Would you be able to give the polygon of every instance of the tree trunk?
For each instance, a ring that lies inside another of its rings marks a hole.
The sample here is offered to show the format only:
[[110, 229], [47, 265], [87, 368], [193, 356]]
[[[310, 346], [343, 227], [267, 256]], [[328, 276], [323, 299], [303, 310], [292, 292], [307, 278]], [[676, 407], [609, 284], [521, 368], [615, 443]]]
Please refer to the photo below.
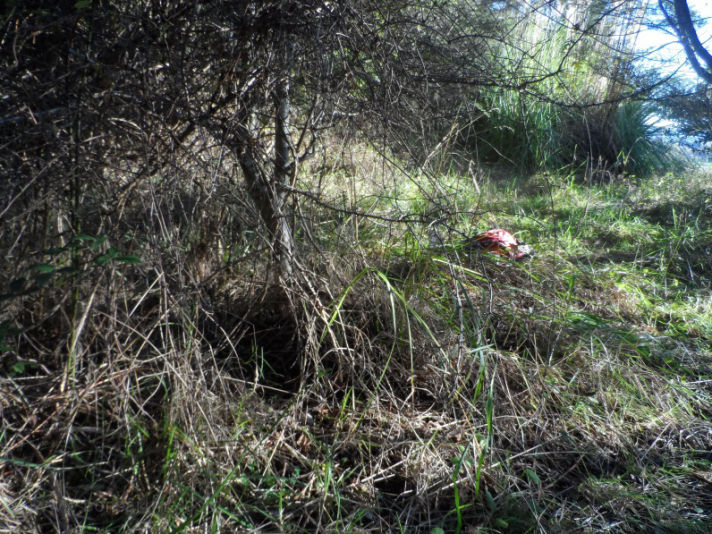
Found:
[[290, 96], [290, 74], [293, 58], [293, 47], [285, 33], [276, 38], [276, 44], [282, 55], [282, 60], [279, 65], [280, 77], [276, 80], [273, 95], [275, 110], [274, 158], [272, 173], [265, 169], [256, 151], [257, 141], [247, 121], [248, 113], [243, 114], [236, 130], [237, 156], [248, 186], [248, 191], [268, 229], [269, 235], [279, 267], [280, 279], [285, 280], [292, 276], [294, 256], [294, 239], [287, 212], [287, 189], [295, 166], [292, 160], [289, 130]]
[[275, 196], [273, 203], [275, 208], [276, 224], [277, 228], [276, 233], [277, 251], [281, 274], [285, 276], [291, 276], [294, 249], [293, 236], [286, 210], [287, 189], [281, 186], [290, 185], [294, 164], [291, 155], [291, 148], [289, 128], [290, 98], [289, 94], [290, 84], [290, 73], [293, 61], [293, 43], [282, 34], [282, 42], [280, 47], [284, 54], [284, 72], [277, 84], [273, 94], [276, 112], [275, 123], [274, 168]]
[[691, 65], [700, 78], [708, 83], [712, 83], [712, 54], [707, 50], [701, 42], [696, 32], [686, 0], [674, 0], [675, 17], [673, 18], [668, 12], [662, 0], [658, 0], [659, 7], [667, 21], [676, 33], [681, 44]]
[[[239, 136], [241, 140], [237, 142], [241, 147], [237, 156], [247, 183], [248, 192], [256, 206], [264, 223], [267, 227], [276, 258], [279, 263], [279, 275], [283, 280], [292, 275], [293, 249], [293, 237], [288, 218], [285, 213], [286, 196], [284, 192], [280, 190], [276, 171], [270, 178], [261, 166], [255, 153], [254, 144], [249, 141], [253, 136], [244, 134]], [[246, 126], [240, 126], [239, 130], [249, 131]]]

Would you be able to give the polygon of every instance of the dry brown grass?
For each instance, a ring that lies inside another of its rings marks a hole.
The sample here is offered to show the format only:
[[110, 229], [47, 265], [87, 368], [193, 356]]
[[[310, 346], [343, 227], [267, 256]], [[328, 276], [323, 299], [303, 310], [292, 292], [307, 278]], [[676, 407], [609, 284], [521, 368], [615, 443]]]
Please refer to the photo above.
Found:
[[[339, 214], [305, 200], [299, 221], [311, 234], [300, 241], [300, 265], [292, 281], [276, 286], [270, 272], [269, 249], [244, 198], [234, 190], [219, 190], [213, 195], [149, 183], [136, 188], [118, 213], [85, 224], [87, 234], [107, 234], [107, 241], [43, 255], [31, 228], [17, 213], [2, 239], [22, 239], [2, 272], [4, 285], [24, 274], [33, 281], [32, 264], [66, 265], [74, 254], [82, 266], [76, 274], [56, 274], [38, 290], [6, 298], [1, 319], [22, 330], [5, 334], [0, 393], [3, 426], [0, 435], [0, 530], [10, 532], [99, 531], [430, 532], [432, 528], [469, 532], [702, 531], [711, 516], [710, 352], [694, 340], [663, 335], [611, 277], [597, 276], [560, 256], [542, 254], [528, 263], [514, 264], [458, 251], [399, 246], [420, 227]], [[94, 260], [111, 246], [142, 258], [141, 264]], [[345, 199], [343, 209], [354, 208], [353, 199]]]

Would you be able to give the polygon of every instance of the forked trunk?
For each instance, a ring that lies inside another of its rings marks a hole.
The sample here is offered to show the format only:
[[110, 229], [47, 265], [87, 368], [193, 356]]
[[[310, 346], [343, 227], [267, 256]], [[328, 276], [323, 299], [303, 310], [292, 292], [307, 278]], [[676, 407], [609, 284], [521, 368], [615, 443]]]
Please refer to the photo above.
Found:
[[289, 130], [290, 99], [289, 95], [290, 75], [293, 53], [293, 46], [283, 33], [278, 39], [278, 47], [283, 52], [282, 74], [275, 84], [273, 95], [275, 110], [275, 128], [273, 169], [271, 173], [265, 169], [256, 151], [257, 142], [249, 125], [243, 123], [237, 126], [238, 158], [248, 186], [248, 191], [268, 229], [275, 256], [279, 266], [279, 275], [283, 281], [289, 279], [293, 273], [294, 251], [294, 240], [287, 211], [287, 191], [294, 169], [291, 153]]

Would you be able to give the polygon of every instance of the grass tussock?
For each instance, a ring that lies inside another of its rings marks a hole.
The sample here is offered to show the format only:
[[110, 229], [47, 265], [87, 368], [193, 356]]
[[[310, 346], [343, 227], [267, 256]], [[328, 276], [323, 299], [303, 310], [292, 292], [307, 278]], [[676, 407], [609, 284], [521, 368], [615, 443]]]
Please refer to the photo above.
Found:
[[[337, 170], [329, 160], [299, 178], [322, 196], [303, 198], [296, 212], [299, 263], [292, 280], [278, 285], [270, 276], [269, 243], [260, 239], [252, 209], [238, 193], [223, 190], [220, 200], [170, 186], [162, 193], [138, 187], [109, 232], [101, 219], [86, 223], [86, 235], [69, 240], [49, 231], [47, 242], [23, 243], [3, 269], [0, 465], [0, 523], [2, 531], [329, 532], [706, 532], [712, 519], [711, 351], [712, 215], [708, 177], [691, 175], [586, 187], [565, 177], [539, 176], [524, 182], [448, 177], [410, 180], [397, 169], [376, 165], [370, 154], [368, 192], [338, 186], [363, 177], [358, 158]], [[537, 250], [533, 259], [515, 263], [466, 250], [461, 238], [492, 226], [508, 227]], [[18, 217], [2, 238], [31, 231]]]

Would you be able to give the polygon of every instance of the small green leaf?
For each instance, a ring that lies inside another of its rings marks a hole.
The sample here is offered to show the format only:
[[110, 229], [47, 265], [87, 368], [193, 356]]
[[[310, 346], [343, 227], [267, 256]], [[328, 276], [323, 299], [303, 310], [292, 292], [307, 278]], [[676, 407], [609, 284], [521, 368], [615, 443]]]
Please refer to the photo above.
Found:
[[31, 265], [31, 269], [37, 272], [46, 273], [50, 273], [54, 271], [54, 267], [52, 265], [46, 264], [36, 264], [32, 266]]
[[485, 494], [485, 499], [488, 509], [493, 512], [496, 511], [497, 507], [494, 499], [490, 491], [486, 489]]
[[74, 237], [74, 240], [78, 242], [84, 242], [93, 243], [96, 239], [94, 236], [81, 234]]
[[74, 5], [75, 9], [79, 10], [81, 9], [85, 9], [91, 6], [92, 0], [78, 0]]
[[509, 522], [504, 519], [500, 518], [496, 518], [493, 522], [493, 527], [501, 529], [505, 529], [509, 527]]
[[119, 255], [117, 250], [112, 247], [108, 249], [106, 253], [102, 255], [95, 258], [94, 262], [98, 265], [103, 265], [109, 261], [116, 258]]
[[529, 468], [528, 468], [526, 469], [525, 470], [525, 474], [528, 479], [532, 482], [539, 486], [542, 484], [541, 480], [538, 476], [535, 471]]
[[97, 236], [94, 241], [91, 245], [91, 247], [95, 249], [102, 245], [106, 240], [107, 239], [106, 235], [102, 234], [98, 236]]
[[430, 532], [430, 534], [445, 534], [445, 532], [443, 528], [439, 527], [433, 527]]
[[56, 270], [56, 273], [61, 274], [75, 274], [80, 272], [80, 270], [72, 266], [66, 266]]

